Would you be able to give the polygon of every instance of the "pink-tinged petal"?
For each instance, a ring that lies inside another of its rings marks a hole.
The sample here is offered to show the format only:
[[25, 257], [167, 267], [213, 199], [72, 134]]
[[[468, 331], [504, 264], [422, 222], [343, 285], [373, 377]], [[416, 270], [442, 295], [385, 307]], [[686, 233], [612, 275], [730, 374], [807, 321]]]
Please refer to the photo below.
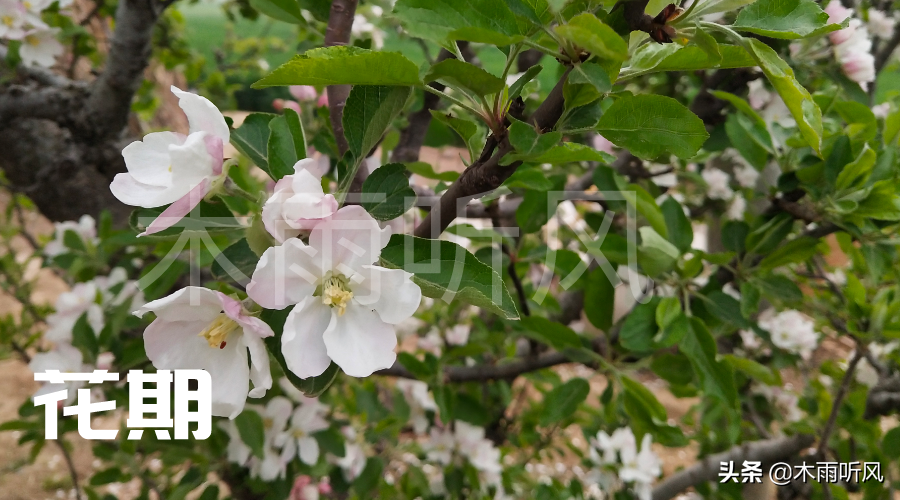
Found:
[[222, 154], [217, 150], [218, 138], [209, 134], [201, 132], [188, 136], [183, 145], [173, 145], [169, 147], [169, 153], [172, 163], [172, 182], [175, 187], [181, 186], [185, 193], [189, 186], [195, 186], [201, 179], [216, 177], [216, 169], [221, 173], [222, 159]]
[[358, 283], [351, 284], [354, 295], [353, 300], [376, 311], [384, 322], [391, 324], [397, 324], [413, 315], [421, 302], [421, 289], [412, 280], [412, 274], [400, 269], [391, 269], [375, 266], [364, 266], [363, 272], [356, 275], [350, 280], [363, 279]]
[[217, 176], [221, 175], [223, 171], [224, 155], [224, 145], [220, 137], [211, 135], [207, 135], [204, 137], [204, 141], [207, 151], [212, 159], [212, 171], [213, 175]]
[[183, 91], [172, 85], [171, 90], [179, 99], [179, 105], [184, 111], [189, 121], [191, 133], [202, 131], [212, 134], [220, 138], [224, 144], [229, 141], [230, 133], [223, 116], [216, 106], [204, 97], [188, 92]]
[[310, 296], [292, 309], [287, 317], [281, 342], [281, 348], [287, 367], [296, 375], [301, 378], [307, 378], [320, 375], [327, 369], [331, 362], [323, 340], [323, 335], [332, 319], [332, 308], [323, 304], [319, 298]]
[[324, 334], [324, 341], [328, 355], [348, 375], [355, 377], [366, 377], [378, 370], [391, 367], [396, 359], [395, 349], [397, 345], [397, 339], [393, 326], [382, 321], [376, 312], [365, 306], [351, 303], [343, 316], [333, 315], [332, 320]]
[[156, 186], [140, 183], [130, 173], [118, 173], [114, 178], [110, 185], [110, 189], [112, 193], [118, 200], [127, 205], [148, 208], [153, 208], [163, 206], [172, 203], [183, 195], [180, 188]]
[[275, 335], [270, 326], [260, 319], [244, 313], [241, 302], [221, 292], [215, 292], [219, 299], [222, 309], [227, 316], [243, 327], [245, 331], [253, 334], [260, 338], [265, 338]]
[[319, 97], [317, 101], [317, 106], [320, 107], [327, 107], [329, 104], [328, 96], [327, 91], [323, 91], [321, 95]]
[[[276, 191], [266, 202], [263, 207], [261, 218], [267, 232], [280, 243], [300, 235], [300, 230], [294, 228], [285, 220], [281, 209], [284, 201], [290, 196], [290, 192], [286, 193], [278, 191], [276, 183]], [[291, 176], [287, 176], [279, 181], [280, 183]]]
[[283, 106], [284, 108], [288, 108], [294, 110], [296, 113], [301, 114], [302, 112], [300, 106], [297, 102], [289, 100], [283, 102]]
[[321, 256], [313, 249], [297, 239], [291, 239], [279, 246], [267, 249], [261, 258], [246, 289], [250, 298], [263, 307], [269, 309], [281, 309], [300, 302], [313, 294], [319, 281], [324, 275], [321, 265]]
[[295, 85], [289, 87], [289, 91], [292, 96], [299, 101], [311, 101], [317, 99], [317, 92], [315, 87], [307, 85]]
[[255, 332], [244, 328], [242, 338], [243, 342], [249, 350], [250, 356], [250, 368], [249, 375], [250, 379], [253, 383], [254, 387], [249, 393], [249, 397], [257, 398], [265, 396], [267, 390], [271, 388], [272, 384], [272, 379], [270, 369], [268, 352], [261, 337]]
[[310, 246], [323, 253], [325, 269], [333, 269], [347, 276], [362, 270], [364, 266], [373, 264], [379, 257], [382, 250], [390, 240], [390, 228], [381, 229], [377, 221], [360, 205], [344, 206], [328, 219], [316, 225], [310, 235]]
[[142, 236], [152, 234], [162, 231], [176, 224], [180, 221], [201, 202], [208, 192], [210, 183], [208, 179], [204, 179], [184, 196], [165, 209], [147, 228], [144, 232], [137, 236]]
[[142, 141], [135, 141], [124, 148], [122, 152], [128, 171], [137, 182], [153, 186], [169, 187], [172, 183], [171, 161], [169, 155], [169, 145], [179, 146], [184, 144], [186, 136], [172, 132], [158, 132], [145, 135]]
[[[330, 168], [330, 163], [327, 161], [323, 162], [310, 157], [297, 161], [293, 167], [295, 174], [296, 174], [302, 171], [307, 171], [320, 181]], [[307, 152], [312, 155], [312, 150]]]
[[214, 319], [222, 310], [222, 306], [218, 292], [203, 287], [189, 286], [179, 290], [168, 296], [149, 302], [132, 313], [141, 318], [146, 312], [154, 312], [158, 318], [167, 321], [196, 321], [208, 323]]

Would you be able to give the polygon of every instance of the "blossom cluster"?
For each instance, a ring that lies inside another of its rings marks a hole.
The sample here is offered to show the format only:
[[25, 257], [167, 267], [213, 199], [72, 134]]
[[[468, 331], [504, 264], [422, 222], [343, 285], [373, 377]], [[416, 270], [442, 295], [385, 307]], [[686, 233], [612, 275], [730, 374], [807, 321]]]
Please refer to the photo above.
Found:
[[[248, 299], [242, 301], [221, 292], [191, 286], [144, 305], [135, 314], [155, 313], [156, 318], [144, 333], [147, 355], [158, 369], [207, 369], [214, 378], [213, 415], [235, 417], [242, 411], [246, 397], [262, 397], [272, 384], [264, 338], [274, 335], [270, 326], [255, 316], [260, 307], [274, 311], [292, 307], [284, 323], [280, 349], [287, 368], [300, 378], [319, 377], [335, 362], [349, 376], [364, 377], [394, 364], [397, 341], [395, 325], [413, 315], [420, 303], [421, 291], [406, 271], [375, 266], [392, 233], [389, 227], [382, 229], [376, 220], [359, 205], [340, 207], [333, 194], [325, 194], [321, 179], [327, 172], [313, 159], [303, 159], [294, 164], [294, 173], [279, 179], [261, 212], [265, 228], [280, 245], [265, 249], [246, 289]], [[112, 193], [125, 204], [149, 208], [168, 206], [141, 235], [150, 235], [176, 225], [204, 199], [210, 199], [226, 189], [229, 162], [223, 160], [223, 146], [230, 140], [230, 130], [219, 110], [206, 98], [172, 87], [191, 125], [188, 136], [172, 132], [152, 133], [122, 150], [128, 172], [117, 175], [111, 186]]]
[[[51, 67], [55, 62], [56, 58], [62, 54], [64, 49], [61, 43], [57, 39], [60, 29], [48, 26], [42, 19], [40, 14], [57, 0], [1, 0], [0, 5], [0, 40], [20, 41], [19, 55], [24, 64], [31, 66]], [[71, 0], [59, 0], [59, 7], [65, 7], [71, 4]]]
[[829, 16], [829, 23], [841, 23], [849, 18], [848, 28], [833, 32], [828, 35], [832, 45], [835, 58], [841, 66], [842, 71], [852, 80], [860, 84], [866, 90], [869, 83], [874, 82], [876, 77], [875, 60], [872, 54], [872, 42], [867, 28], [860, 19], [853, 17], [853, 10], [846, 8], [838, 1], [831, 1], [824, 10]]
[[[630, 484], [639, 500], [650, 500], [652, 496], [652, 483], [662, 474], [661, 461], [651, 448], [652, 436], [648, 433], [644, 435], [638, 449], [636, 438], [631, 428], [625, 427], [617, 429], [610, 435], [603, 431], [599, 431], [595, 438], [591, 439], [590, 457], [599, 467], [587, 475], [593, 480], [589, 481], [596, 491], [607, 492], [621, 489], [622, 483]], [[610, 473], [610, 470], [616, 471], [618, 478]]]

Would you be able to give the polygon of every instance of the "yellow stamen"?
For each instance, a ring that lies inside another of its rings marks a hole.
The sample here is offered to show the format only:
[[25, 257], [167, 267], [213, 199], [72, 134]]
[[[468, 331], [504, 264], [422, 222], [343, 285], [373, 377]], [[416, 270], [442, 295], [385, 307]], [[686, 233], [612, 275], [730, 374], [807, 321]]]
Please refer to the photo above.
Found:
[[225, 347], [227, 338], [231, 333], [239, 328], [239, 325], [231, 319], [225, 313], [220, 313], [209, 325], [209, 326], [198, 335], [206, 339], [210, 347], [221, 349]]
[[341, 316], [346, 312], [346, 308], [353, 296], [343, 276], [332, 276], [325, 281], [322, 290], [322, 299], [324, 304], [338, 309], [338, 315]]
[[297, 428], [293, 429], [292, 434], [293, 437], [298, 439], [306, 437], [306, 432], [301, 429], [295, 429]]
[[10, 27], [14, 24], [14, 20], [12, 16], [6, 15], [1, 17], [0, 18], [0, 22], [1, 22], [5, 25]]

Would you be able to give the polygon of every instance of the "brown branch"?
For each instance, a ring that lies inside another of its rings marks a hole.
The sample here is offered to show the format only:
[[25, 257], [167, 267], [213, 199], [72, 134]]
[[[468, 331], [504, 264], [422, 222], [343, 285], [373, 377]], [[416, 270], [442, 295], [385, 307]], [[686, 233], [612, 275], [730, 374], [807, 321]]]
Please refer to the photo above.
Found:
[[[444, 372], [444, 380], [448, 382], [461, 382], [503, 380], [512, 380], [522, 374], [558, 365], [572, 362], [565, 354], [554, 351], [541, 354], [535, 357], [524, 357], [500, 364], [492, 365], [458, 366], [447, 367]], [[396, 362], [393, 367], [378, 371], [375, 374], [412, 379], [417, 379], [414, 375]]]
[[863, 357], [865, 346], [857, 343], [857, 349], [855, 355], [850, 361], [838, 391], [835, 397], [831, 411], [827, 422], [823, 429], [818, 448], [818, 456], [823, 457], [828, 446], [828, 442], [834, 430], [838, 413], [848, 390], [857, 366], [860, 361]]
[[875, 55], [875, 70], [876, 74], [880, 73], [889, 60], [891, 56], [900, 44], [900, 23], [894, 29], [893, 36], [882, 45]]
[[[480, 159], [464, 171], [460, 177], [442, 196], [437, 206], [432, 209], [415, 231], [416, 236], [426, 238], [437, 238], [457, 216], [457, 212], [471, 199], [485, 195], [498, 187], [514, 172], [521, 162], [514, 162], [509, 165], [500, 165], [500, 159], [514, 150], [505, 136], [498, 144], [493, 154], [485, 160]], [[535, 112], [529, 121], [539, 130], [544, 131], [553, 127], [562, 115], [564, 103], [563, 94], [563, 86], [568, 76], [568, 70]]]
[[75, 491], [77, 500], [81, 500], [82, 498], [81, 491], [79, 485], [78, 475], [71, 457], [65, 445], [65, 440], [59, 439], [54, 441], [61, 451], [63, 456], [73, 483], [73, 487]]
[[895, 411], [900, 410], [900, 376], [896, 375], [888, 378], [882, 378], [876, 386], [871, 389], [867, 397], [864, 418], [868, 420], [883, 415], [887, 415]]
[[719, 464], [723, 462], [742, 463], [746, 461], [758, 461], [763, 463], [763, 467], [789, 459], [812, 444], [815, 439], [812, 435], [801, 434], [793, 436], [777, 438], [737, 445], [724, 452], [705, 457], [698, 463], [688, 468], [675, 473], [659, 483], [653, 490], [652, 500], [670, 500], [688, 488], [705, 482], [717, 480], [719, 472]]

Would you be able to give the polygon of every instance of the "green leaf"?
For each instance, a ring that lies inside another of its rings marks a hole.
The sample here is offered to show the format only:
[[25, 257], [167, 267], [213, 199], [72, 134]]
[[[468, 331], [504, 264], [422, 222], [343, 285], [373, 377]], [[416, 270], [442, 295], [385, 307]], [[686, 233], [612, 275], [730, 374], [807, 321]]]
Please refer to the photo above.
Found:
[[753, 360], [729, 354], [723, 355], [723, 360], [731, 366], [735, 370], [742, 372], [748, 377], [768, 385], [781, 385], [781, 378], [777, 372]]
[[687, 385], [693, 380], [692, 369], [690, 362], [683, 354], [677, 353], [663, 352], [656, 355], [651, 364], [652, 371], [671, 384], [680, 385]]
[[746, 44], [751, 54], [756, 60], [770, 82], [782, 98], [796, 121], [802, 135], [806, 142], [817, 154], [821, 153], [821, 148], [823, 128], [821, 111], [809, 93], [796, 79], [793, 71], [778, 55], [774, 50], [764, 43], [755, 39], [747, 39]]
[[416, 86], [421, 85], [418, 68], [414, 63], [398, 52], [373, 51], [351, 46], [333, 46], [309, 50], [304, 54], [296, 56], [250, 87], [258, 89], [273, 86], [304, 85], [385, 85]]
[[630, 78], [656, 72], [681, 71], [696, 71], [713, 68], [727, 69], [756, 66], [756, 62], [746, 50], [739, 46], [718, 44], [721, 59], [715, 58], [698, 46], [690, 45], [683, 47], [677, 44], [645, 44], [635, 52], [630, 61], [630, 65], [622, 70], [619, 78]]
[[455, 59], [445, 59], [432, 66], [423, 81], [427, 83], [437, 80], [452, 88], [467, 90], [476, 96], [484, 96], [500, 92], [505, 87], [505, 81], [472, 64]]
[[659, 329], [656, 323], [655, 312], [659, 302], [659, 298], [655, 298], [644, 304], [637, 304], [632, 311], [626, 318], [621, 329], [619, 338], [623, 347], [631, 351], [640, 353], [649, 352], [654, 349], [654, 343], [653, 339]]
[[561, 421], [575, 414], [578, 408], [586, 399], [590, 391], [590, 386], [588, 382], [581, 378], [574, 378], [552, 390], [545, 396], [543, 403], [543, 410], [540, 416], [540, 425], [547, 426]]
[[509, 45], [522, 39], [516, 17], [505, 2], [499, 2], [492, 0], [468, 0], [464, 2], [452, 0], [399, 0], [395, 5], [393, 14], [403, 25], [410, 36], [434, 41], [448, 48], [454, 39], [500, 46]]
[[645, 274], [652, 277], [656, 277], [672, 269], [676, 263], [680, 253], [677, 248], [666, 240], [650, 227], [645, 226], [638, 229], [642, 240], [638, 250], [638, 262]]
[[522, 325], [527, 331], [526, 335], [529, 337], [539, 341], [561, 351], [567, 348], [578, 348], [582, 347], [581, 339], [578, 334], [563, 324], [542, 317], [534, 316], [522, 318]]
[[741, 312], [740, 304], [737, 299], [721, 291], [716, 290], [706, 295], [706, 300], [704, 304], [712, 315], [722, 321], [735, 326], [735, 327], [748, 329], [752, 327], [749, 321], [745, 319]]
[[568, 77], [568, 83], [577, 84], [591, 84], [597, 92], [601, 94], [608, 93], [611, 89], [612, 85], [609, 77], [605, 69], [598, 64], [587, 62], [575, 66]]
[[657, 95], [622, 96], [604, 113], [597, 127], [597, 131], [616, 145], [629, 150], [635, 155], [646, 160], [651, 160], [665, 153], [671, 153], [684, 159], [693, 157], [709, 137], [702, 120], [675, 99]]
[[401, 87], [357, 85], [353, 87], [347, 99], [342, 118], [345, 134], [351, 151], [357, 159], [365, 157], [375, 146], [381, 138], [394, 118], [401, 112], [412, 90], [408, 87]]
[[593, 14], [586, 12], [570, 19], [567, 24], [555, 27], [554, 31], [563, 38], [601, 58], [616, 61], [624, 61], [628, 59], [628, 48], [626, 43], [612, 28], [605, 24]]
[[241, 126], [232, 132], [230, 138], [231, 144], [241, 153], [252, 161], [256, 165], [268, 173], [268, 143], [270, 131], [269, 124], [277, 115], [265, 113], [254, 113], [247, 116], [244, 120]]
[[773, 38], [792, 39], [802, 38], [815, 34], [821, 34], [841, 28], [838, 24], [823, 31], [828, 22], [829, 17], [814, 0], [758, 0], [740, 11], [732, 26], [737, 31], [746, 31]]
[[[664, 237], [668, 237], [668, 229], [665, 217], [653, 197], [642, 187], [636, 184], [630, 184], [626, 187], [629, 195], [626, 199], [635, 206], [636, 211], [647, 220], [651, 227], [660, 235]], [[630, 196], [633, 191], [635, 198]]]
[[366, 496], [376, 488], [381, 480], [384, 467], [382, 459], [378, 457], [369, 457], [366, 461], [365, 467], [354, 481], [352, 486], [355, 492], [364, 497]]
[[305, 133], [298, 114], [293, 109], [285, 108], [284, 115], [275, 117], [268, 122], [270, 132], [267, 149], [268, 168], [265, 169], [272, 179], [277, 181], [286, 176], [294, 173], [294, 166], [296, 162], [307, 157], [306, 152], [306, 142]]
[[754, 168], [761, 170], [766, 166], [770, 152], [774, 151], [771, 137], [766, 127], [742, 114], [729, 114], [726, 120], [725, 129], [731, 143]]
[[900, 459], [900, 427], [895, 427], [886, 433], [882, 441], [882, 450], [885, 455], [892, 460]]
[[771, 270], [778, 267], [790, 264], [804, 262], [810, 259], [816, 252], [818, 244], [818, 239], [801, 236], [790, 241], [778, 247], [763, 259], [759, 264], [759, 268], [766, 270]]
[[401, 163], [391, 163], [378, 168], [366, 179], [362, 187], [363, 201], [362, 205], [376, 220], [389, 220], [399, 217], [415, 204], [416, 194], [409, 185], [409, 178], [405, 175], [406, 167]]
[[242, 237], [242, 239], [225, 248], [215, 259], [211, 266], [210, 272], [215, 279], [226, 281], [234, 281], [238, 282], [242, 279], [249, 279], [255, 270], [259, 260], [259, 256], [251, 249], [247, 239]]
[[425, 178], [439, 180], [445, 182], [452, 182], [458, 179], [460, 175], [459, 173], [454, 171], [435, 172], [431, 164], [424, 162], [413, 162], [405, 164], [408, 171]]
[[661, 299], [655, 311], [655, 319], [657, 326], [661, 329], [665, 329], [677, 318], [682, 315], [682, 306], [678, 297], [666, 297]]
[[596, 150], [586, 145], [572, 142], [563, 142], [553, 147], [549, 150], [536, 156], [531, 157], [528, 161], [532, 163], [557, 165], [574, 162], [591, 161], [606, 163], [612, 162], [615, 158], [607, 153]]
[[755, 123], [765, 127], [767, 122], [754, 110], [746, 100], [738, 96], [728, 92], [716, 90], [710, 90], [709, 92], [715, 97], [719, 99], [724, 100], [730, 103], [738, 110], [747, 116], [753, 119]]
[[553, 13], [550, 9], [547, 0], [507, 0], [507, 4], [514, 13], [527, 19], [536, 25], [540, 26], [551, 22], [553, 18]]
[[303, 17], [297, 0], [250, 0], [250, 6], [268, 16], [280, 21], [295, 24], [306, 24], [307, 22]]
[[[185, 232], [216, 232], [233, 231], [244, 227], [234, 216], [228, 207], [223, 203], [216, 203], [201, 201], [199, 205], [180, 221], [175, 226], [153, 234], [142, 236], [141, 239], [153, 240], [170, 238]], [[168, 207], [147, 208], [138, 208], [132, 212], [129, 221], [130, 227], [136, 231], [141, 232], [145, 231], [148, 225]]]
[[642, 384], [626, 376], [622, 376], [621, 380], [624, 391], [627, 397], [634, 398], [648, 413], [651, 418], [656, 422], [661, 423], [665, 423], [667, 419], [667, 413], [665, 409], [662, 405], [649, 389]]
[[699, 24], [695, 24], [695, 33], [693, 41], [706, 55], [708, 63], [715, 65], [719, 65], [722, 60], [722, 54], [718, 43], [713, 36], [709, 34], [700, 28]]
[[547, 178], [545, 173], [540, 168], [518, 168], [502, 185], [511, 189], [518, 188], [542, 191], [547, 191], [553, 188], [553, 183]]
[[507, 155], [505, 159], [508, 165], [514, 161], [526, 159], [540, 155], [548, 151], [560, 141], [562, 137], [561, 133], [557, 132], [551, 132], [544, 134], [539, 134], [532, 125], [517, 120], [512, 122], [508, 130], [510, 144], [514, 147], [516, 154]]
[[597, 268], [590, 271], [585, 287], [584, 296], [584, 311], [587, 318], [595, 327], [606, 332], [612, 325], [615, 301], [615, 288], [601, 268]]
[[852, 162], [844, 166], [837, 177], [835, 183], [836, 190], [841, 190], [849, 188], [857, 184], [863, 184], [868, 177], [875, 165], [877, 157], [875, 151], [865, 144], [859, 156]]
[[521, 93], [525, 86], [537, 76], [541, 71], [543, 69], [541, 65], [534, 65], [527, 70], [509, 87], [509, 99], [513, 100], [520, 96]]
[[[436, 120], [442, 123], [454, 131], [462, 138], [468, 149], [470, 154], [470, 158], [476, 158], [479, 153], [479, 147], [478, 128], [477, 124], [472, 121], [455, 117], [438, 110], [431, 110], [432, 117]], [[455, 180], [455, 177], [447, 182]], [[450, 173], [448, 172], [441, 175], [446, 175]], [[457, 173], [451, 172], [458, 176]]]
[[777, 246], [781, 244], [790, 232], [793, 226], [794, 220], [790, 215], [782, 213], [771, 219], [757, 228], [747, 235], [745, 246], [748, 250], [748, 252], [763, 255], [773, 251]]
[[690, 360], [701, 386], [706, 394], [723, 402], [735, 415], [738, 399], [732, 370], [726, 363], [716, 360], [716, 346], [715, 341], [703, 323], [697, 318], [691, 318], [688, 333], [679, 345], [679, 350]]
[[264, 459], [265, 428], [263, 420], [260, 414], [253, 410], [249, 409], [244, 409], [233, 421], [238, 430], [241, 439], [252, 451], [253, 455], [260, 459]]
[[400, 234], [392, 236], [388, 245], [382, 250], [381, 261], [385, 267], [403, 269], [414, 274], [413, 281], [419, 285], [424, 296], [449, 300], [458, 299], [485, 309], [508, 319], [519, 319], [519, 312], [501, 276], [459, 245], [446, 241], [424, 239]]
[[565, 106], [565, 110], [572, 110], [579, 107], [585, 106], [598, 100], [602, 96], [593, 85], [589, 83], [572, 83], [570, 79], [564, 83], [563, 91]]
[[836, 185], [837, 178], [846, 165], [853, 161], [851, 140], [845, 135], [839, 135], [835, 140], [830, 153], [827, 157], [824, 164], [823, 169], [825, 181], [832, 186]]
[[429, 365], [420, 360], [411, 354], [406, 352], [400, 352], [398, 355], [398, 362], [420, 380], [428, 380], [435, 374], [433, 370], [430, 369]]
[[668, 197], [663, 203], [660, 208], [666, 226], [669, 241], [673, 243], [680, 252], [684, 253], [690, 250], [693, 240], [693, 230], [690, 221], [685, 214], [681, 204], [672, 197]]
[[281, 348], [281, 339], [286, 319], [292, 308], [288, 307], [282, 310], [272, 310], [264, 309], [259, 318], [272, 328], [274, 335], [264, 339], [268, 350], [278, 363], [291, 384], [308, 397], [316, 397], [322, 394], [335, 380], [340, 372], [338, 365], [332, 362], [322, 375], [301, 379], [288, 368], [284, 359]]
[[757, 282], [761, 290], [766, 296], [778, 299], [788, 303], [795, 303], [800, 301], [803, 297], [802, 292], [794, 281], [784, 276], [772, 274], [760, 278]]

